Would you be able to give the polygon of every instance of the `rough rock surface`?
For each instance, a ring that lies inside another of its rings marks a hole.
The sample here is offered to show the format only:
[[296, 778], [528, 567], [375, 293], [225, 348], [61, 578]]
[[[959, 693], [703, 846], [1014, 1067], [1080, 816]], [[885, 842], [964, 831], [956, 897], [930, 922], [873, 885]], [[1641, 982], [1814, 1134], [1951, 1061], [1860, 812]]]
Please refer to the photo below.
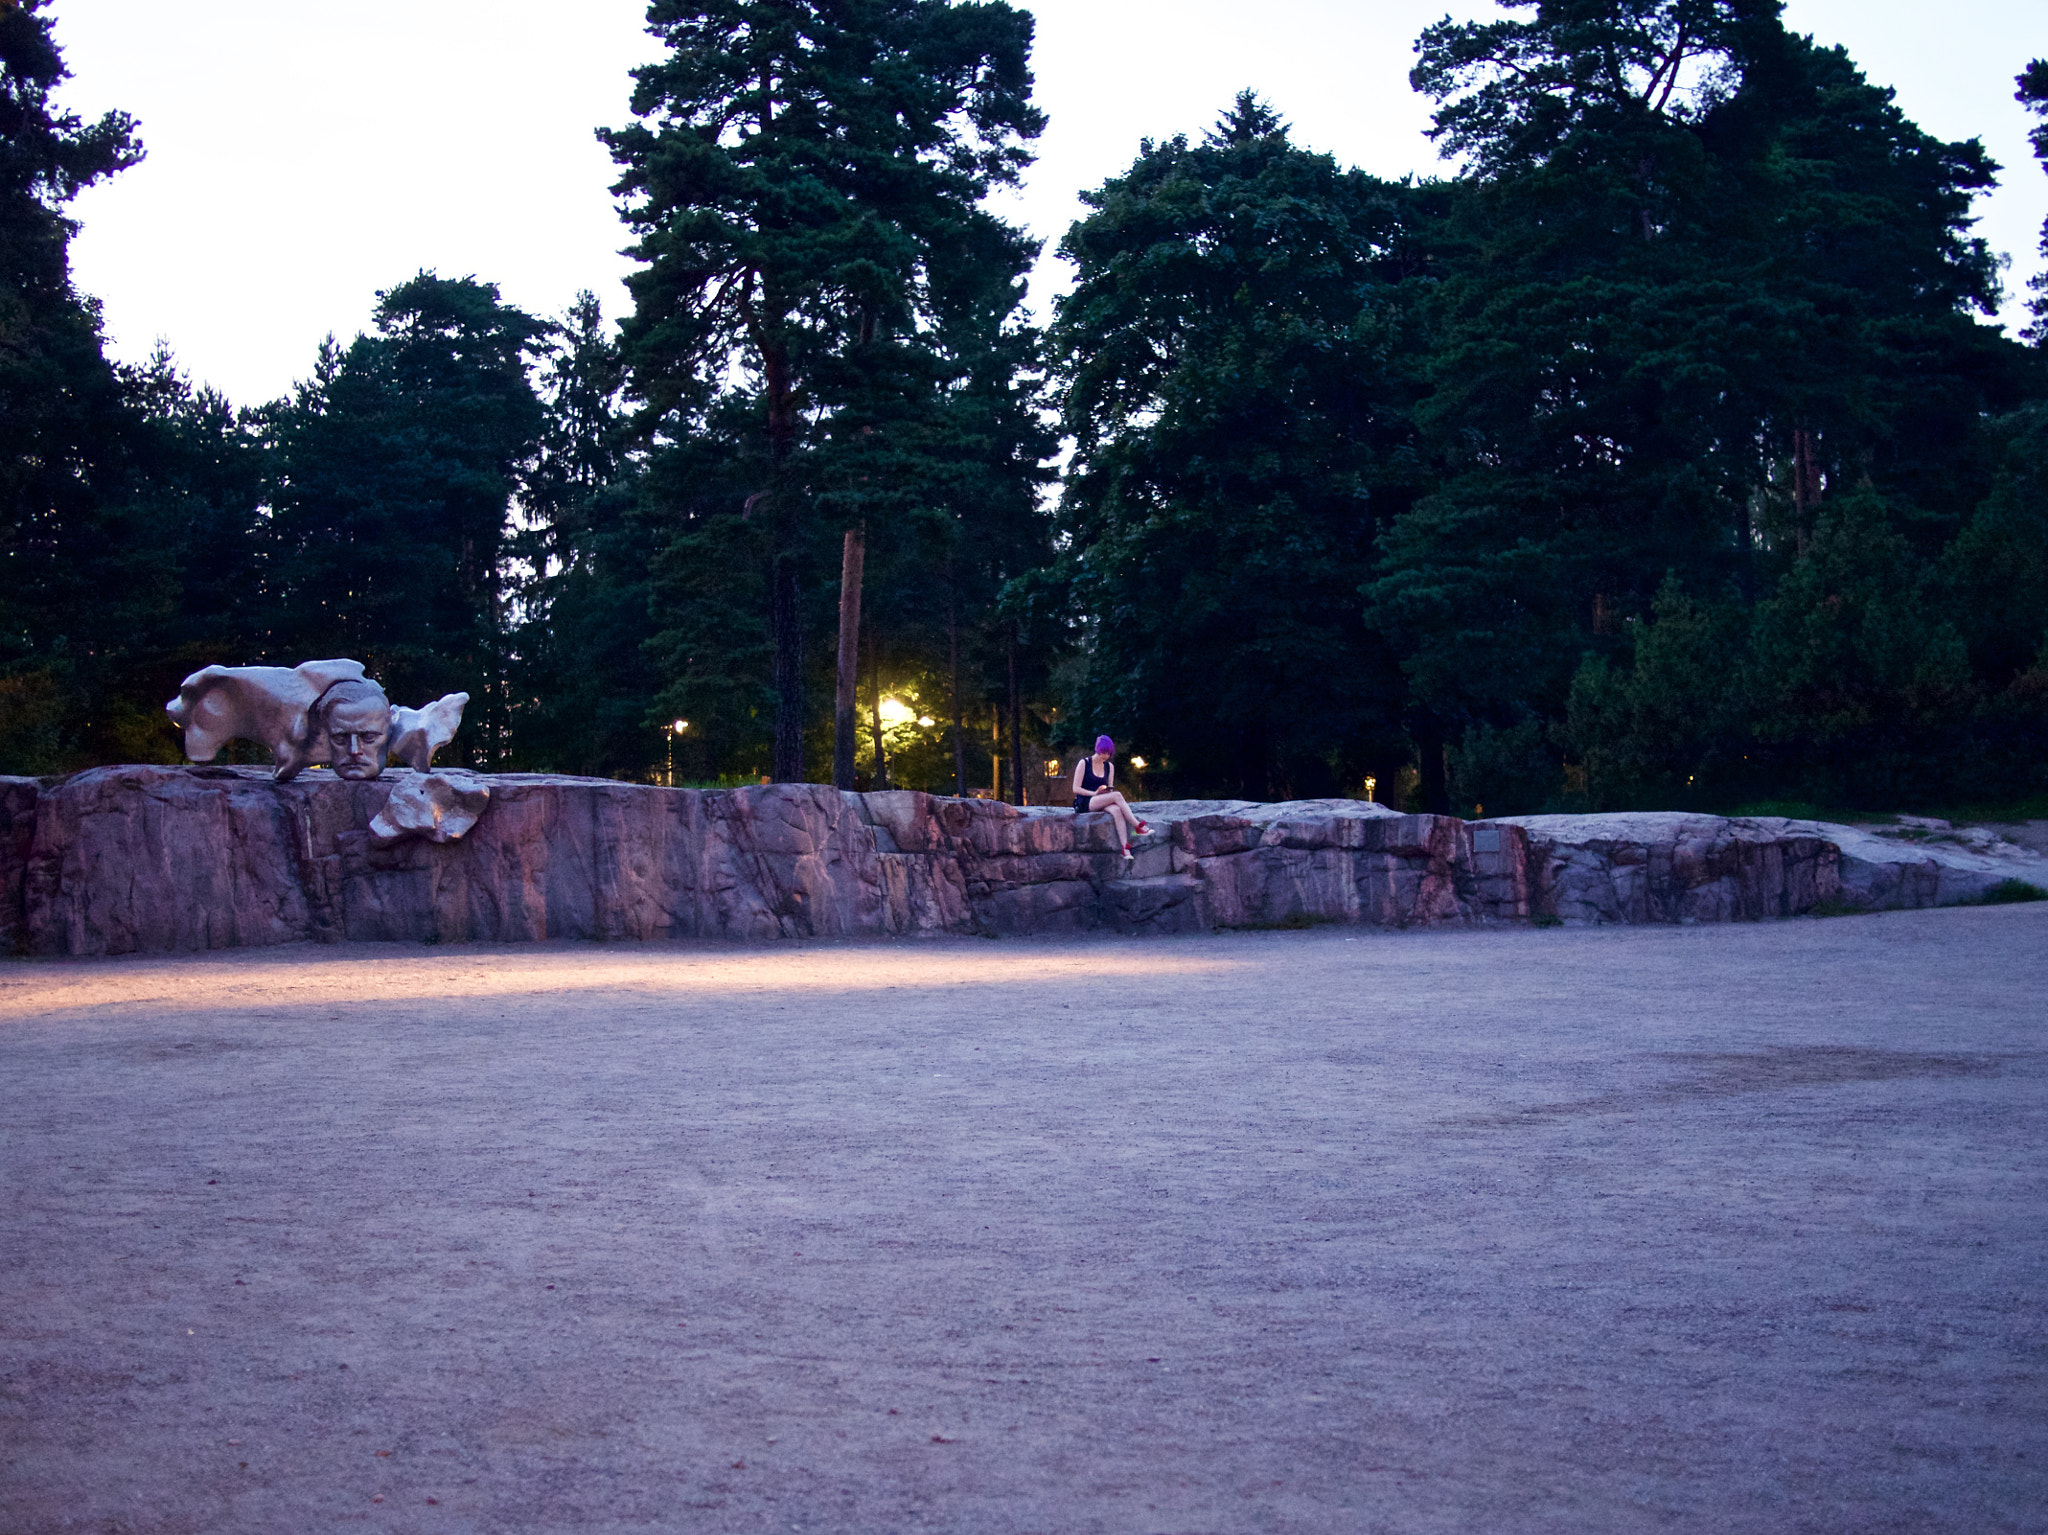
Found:
[[1079, 932], [1165, 933], [1324, 922], [1381, 926], [1474, 925], [1553, 917], [1573, 923], [1755, 920], [1813, 911], [1955, 904], [2015, 876], [2048, 887], [2048, 860], [2002, 842], [1918, 826], [1869, 831], [1801, 822], [1668, 815], [1533, 817], [1470, 823], [1347, 801], [1151, 803], [1135, 807], [1153, 825], [1124, 864], [1109, 817], [897, 791], [858, 795], [806, 784], [704, 792], [548, 775], [489, 776], [487, 807], [461, 841], [382, 843], [371, 824], [401, 820], [429, 783], [402, 772], [359, 783], [316, 772], [280, 785], [255, 768], [126, 766], [90, 770], [49, 788], [29, 779], [0, 779], [0, 937], [9, 948], [54, 955], [193, 950], [314, 940], [484, 941]]
[[40, 790], [38, 779], [0, 776], [0, 954], [11, 953], [26, 943], [25, 874], [35, 827], [36, 806]]
[[1979, 898], [1992, 887], [2015, 877], [2048, 889], [2048, 860], [1986, 834], [1978, 838], [1915, 831], [1926, 822], [1879, 829], [1775, 818], [1725, 818], [1677, 811], [1594, 815], [1515, 817], [1495, 824], [1519, 827], [1528, 839], [1534, 911], [1570, 922], [1639, 923], [1750, 920], [1790, 916], [1814, 910], [1879, 910], [1952, 905]]

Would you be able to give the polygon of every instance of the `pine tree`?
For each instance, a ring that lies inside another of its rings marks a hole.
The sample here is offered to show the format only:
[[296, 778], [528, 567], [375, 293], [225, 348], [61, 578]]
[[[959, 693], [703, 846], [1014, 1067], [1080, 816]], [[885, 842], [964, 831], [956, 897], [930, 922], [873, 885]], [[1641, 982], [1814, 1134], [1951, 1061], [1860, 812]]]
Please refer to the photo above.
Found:
[[1329, 793], [1398, 757], [1400, 695], [1391, 656], [1363, 626], [1356, 589], [1371, 573], [1376, 532], [1411, 493], [1400, 284], [1410, 193], [1295, 146], [1273, 110], [1246, 91], [1202, 142], [1145, 143], [1131, 169], [1084, 198], [1091, 209], [1062, 244], [1078, 275], [1050, 330], [1074, 449], [1061, 506], [1075, 603], [1088, 614], [1084, 671], [1067, 700], [1077, 738], [1108, 728], [1164, 764], [1171, 781], [1188, 791]]
[[624, 365], [594, 294], [583, 292], [552, 330], [538, 381], [545, 417], [536, 462], [523, 480], [518, 531], [509, 542], [513, 761], [525, 766], [612, 777], [644, 778], [663, 755], [660, 736], [647, 716], [660, 684], [646, 645], [650, 618], [652, 537], [638, 511], [641, 463], [630, 449], [623, 405]]
[[344, 348], [325, 342], [313, 377], [269, 411], [272, 463], [270, 650], [276, 655], [346, 654], [361, 658], [399, 701], [416, 703], [456, 689], [472, 693], [464, 749], [482, 739], [485, 761], [504, 752], [504, 594], [509, 505], [536, 458], [544, 418], [527, 369], [547, 326], [501, 300], [495, 285], [423, 273], [379, 295], [372, 330]]
[[1970, 202], [1996, 170], [1975, 141], [1945, 144], [1920, 131], [1840, 53], [1785, 32], [1774, 0], [1544, 0], [1511, 6], [1525, 17], [1480, 25], [1439, 24], [1424, 35], [1415, 83], [1438, 99], [1437, 135], [1472, 166], [1442, 234], [1444, 278], [1429, 302], [1431, 392], [1418, 415], [1439, 485], [1388, 531], [1371, 619], [1399, 647], [1419, 708], [1445, 733], [1560, 718], [1583, 654], [1619, 657], [1671, 571], [1698, 597], [1758, 601], [1814, 546], [1825, 502], [1863, 484], [1922, 560], [1934, 560], [1990, 486], [1991, 462], [1973, 452], [1985, 415], [2013, 406], [2028, 387], [2017, 350], [1981, 319], [1997, 307], [1996, 262], [1969, 230]]
[[[2048, 59], [2032, 60], [2017, 79], [2016, 98], [2039, 119], [2030, 132], [2030, 141], [2036, 159], [2048, 170]], [[2037, 344], [2048, 343], [2048, 269], [2030, 279], [2029, 287], [2036, 294], [2030, 305], [2034, 323], [2027, 334]], [[2044, 220], [2037, 255], [2048, 262], [2048, 218]]]
[[43, 0], [0, 5], [0, 758], [15, 767], [47, 772], [91, 756], [87, 741], [104, 691], [107, 650], [128, 632], [117, 608], [134, 565], [135, 530], [122, 515], [122, 493], [134, 445], [121, 383], [103, 353], [97, 308], [71, 282], [67, 247], [76, 227], [63, 210], [78, 192], [137, 162], [142, 154], [132, 118], [114, 111], [89, 125], [55, 107], [52, 94], [68, 74]]
[[1015, 182], [1043, 120], [1029, 102], [1031, 17], [1002, 3], [949, 4], [942, 0], [725, 0], [701, 5], [655, 0], [648, 21], [668, 56], [636, 72], [635, 125], [601, 134], [624, 173], [617, 184], [644, 268], [629, 280], [636, 306], [622, 339], [646, 439], [681, 446], [707, 423], [719, 397], [747, 402], [745, 458], [752, 481], [740, 515], [765, 527], [774, 702], [773, 776], [803, 777], [805, 567], [811, 560], [820, 492], [837, 492], [845, 518], [861, 499], [853, 489], [876, 434], [893, 440], [947, 373], [928, 336], [945, 321], [943, 270], [955, 251], [978, 244], [1018, 273], [1030, 247], [979, 205], [991, 188]]

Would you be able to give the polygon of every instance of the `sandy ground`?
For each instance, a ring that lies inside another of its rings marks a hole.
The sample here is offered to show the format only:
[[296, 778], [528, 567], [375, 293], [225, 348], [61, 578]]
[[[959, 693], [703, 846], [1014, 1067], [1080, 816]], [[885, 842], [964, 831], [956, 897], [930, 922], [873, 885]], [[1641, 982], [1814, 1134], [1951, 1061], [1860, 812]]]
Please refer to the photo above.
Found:
[[0, 963], [0, 1532], [55, 1532], [990, 1532], [1988, 1532], [2048, 1530], [2047, 904], [1736, 927], [1371, 934], [1329, 930], [1142, 942], [979, 942], [778, 948], [292, 949], [193, 959]]

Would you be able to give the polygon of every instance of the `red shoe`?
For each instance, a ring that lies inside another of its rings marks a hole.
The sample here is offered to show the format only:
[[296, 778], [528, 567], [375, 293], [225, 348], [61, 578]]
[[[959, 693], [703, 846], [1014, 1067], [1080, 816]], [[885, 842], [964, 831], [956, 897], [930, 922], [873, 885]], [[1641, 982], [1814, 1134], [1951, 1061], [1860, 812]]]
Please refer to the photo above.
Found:
[[1135, 822], [1135, 830], [1139, 835], [1147, 834], [1150, 830], [1148, 823], [1142, 820]]
[[1126, 861], [1134, 861], [1134, 854], [1128, 843], [1122, 846], [1122, 858]]

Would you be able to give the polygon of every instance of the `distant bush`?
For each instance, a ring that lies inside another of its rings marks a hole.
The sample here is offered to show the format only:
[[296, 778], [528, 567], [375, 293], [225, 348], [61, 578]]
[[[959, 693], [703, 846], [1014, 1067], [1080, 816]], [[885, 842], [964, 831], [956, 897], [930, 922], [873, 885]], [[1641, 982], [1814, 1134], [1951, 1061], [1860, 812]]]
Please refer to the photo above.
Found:
[[1975, 900], [1966, 904], [1990, 906], [1994, 905], [2015, 904], [2048, 900], [2048, 891], [2028, 882], [2014, 878], [2005, 880], [1991, 887]]

